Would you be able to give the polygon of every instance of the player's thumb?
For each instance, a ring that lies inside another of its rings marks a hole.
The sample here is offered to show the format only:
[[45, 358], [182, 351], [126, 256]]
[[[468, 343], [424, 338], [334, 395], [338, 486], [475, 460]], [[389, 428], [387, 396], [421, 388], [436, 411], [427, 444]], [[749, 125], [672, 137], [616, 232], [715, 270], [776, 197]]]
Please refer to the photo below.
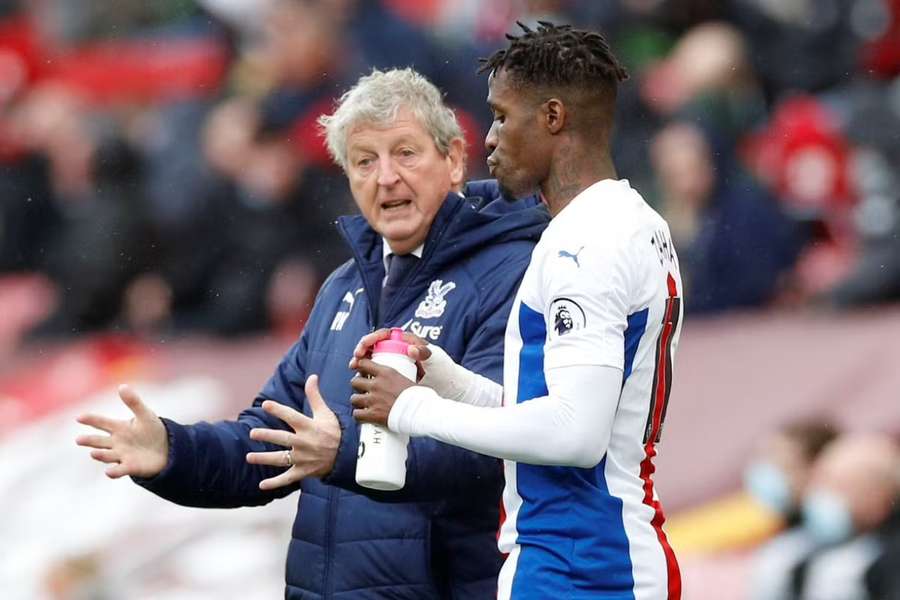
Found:
[[154, 417], [153, 413], [144, 404], [136, 392], [128, 384], [123, 384], [118, 387], [118, 393], [123, 402], [132, 412], [138, 419], [149, 419]]
[[329, 412], [331, 412], [320, 393], [318, 382], [318, 375], [313, 374], [308, 377], [305, 384], [305, 392], [307, 400], [314, 417], [318, 414]]

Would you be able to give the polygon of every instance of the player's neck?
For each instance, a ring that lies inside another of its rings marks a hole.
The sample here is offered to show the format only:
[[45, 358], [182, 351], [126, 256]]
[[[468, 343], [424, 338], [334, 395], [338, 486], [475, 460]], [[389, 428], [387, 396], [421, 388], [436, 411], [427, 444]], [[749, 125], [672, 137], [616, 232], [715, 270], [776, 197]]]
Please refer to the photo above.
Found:
[[552, 163], [549, 176], [541, 185], [541, 194], [550, 211], [551, 216], [555, 217], [578, 195], [596, 182], [606, 179], [617, 179], [616, 171], [609, 153], [603, 153], [598, 160], [596, 148], [584, 148], [574, 144], [568, 144], [560, 147]]

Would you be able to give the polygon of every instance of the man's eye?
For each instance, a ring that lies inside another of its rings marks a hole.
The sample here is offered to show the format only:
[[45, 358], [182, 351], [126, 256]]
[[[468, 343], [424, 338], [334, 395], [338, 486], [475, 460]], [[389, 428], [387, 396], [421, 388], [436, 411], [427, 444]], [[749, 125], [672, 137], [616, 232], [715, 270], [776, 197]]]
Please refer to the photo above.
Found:
[[372, 159], [370, 158], [364, 158], [357, 161], [357, 167], [362, 168], [364, 168], [372, 164]]
[[493, 119], [501, 124], [505, 123], [505, 115], [495, 114]]
[[401, 156], [406, 157], [410, 157], [414, 155], [415, 154], [413, 150], [409, 149], [402, 149], [400, 152]]

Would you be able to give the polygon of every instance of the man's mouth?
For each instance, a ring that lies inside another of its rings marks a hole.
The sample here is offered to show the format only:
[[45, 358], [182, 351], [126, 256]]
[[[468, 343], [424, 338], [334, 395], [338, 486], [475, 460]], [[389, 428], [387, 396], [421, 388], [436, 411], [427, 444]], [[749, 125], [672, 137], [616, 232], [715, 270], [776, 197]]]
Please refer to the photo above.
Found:
[[487, 162], [487, 166], [490, 173], [493, 177], [495, 171], [498, 166], [498, 162], [496, 160], [492, 160], [488, 159]]
[[407, 199], [396, 199], [394, 200], [389, 200], [381, 202], [380, 206], [383, 211], [388, 211], [400, 209], [407, 206], [411, 204], [411, 200]]

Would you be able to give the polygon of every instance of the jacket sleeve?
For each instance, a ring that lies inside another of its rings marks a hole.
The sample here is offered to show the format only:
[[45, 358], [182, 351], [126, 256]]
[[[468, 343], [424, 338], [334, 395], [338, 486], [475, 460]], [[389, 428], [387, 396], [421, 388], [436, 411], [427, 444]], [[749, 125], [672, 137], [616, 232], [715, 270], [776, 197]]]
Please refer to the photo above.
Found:
[[[423, 437], [410, 438], [406, 484], [402, 490], [383, 492], [360, 487], [355, 481], [356, 449], [358, 445], [359, 426], [350, 415], [338, 415], [343, 431], [339, 457], [333, 470], [323, 481], [367, 496], [380, 501], [397, 502], [427, 502], [469, 497], [481, 494], [499, 495], [503, 484], [502, 464], [499, 460]], [[469, 339], [460, 362], [464, 367], [501, 383], [503, 366], [503, 342], [507, 319], [514, 297], [514, 293], [529, 260], [529, 253], [523, 253], [514, 260], [503, 262], [502, 266], [489, 273], [480, 273], [472, 279], [477, 282], [480, 297], [480, 308], [477, 315], [477, 324]]]
[[133, 478], [136, 483], [161, 497], [181, 505], [211, 508], [229, 508], [243, 506], [261, 505], [289, 494], [298, 488], [299, 484], [263, 492], [258, 486], [261, 480], [278, 475], [284, 469], [246, 463], [246, 453], [284, 449], [279, 446], [251, 440], [249, 436], [250, 430], [257, 427], [286, 429], [286, 424], [262, 410], [261, 403], [266, 399], [272, 399], [302, 412], [304, 401], [305, 361], [307, 350], [307, 333], [304, 332], [278, 365], [277, 369], [251, 407], [243, 411], [235, 421], [207, 422], [185, 425], [163, 418], [169, 441], [169, 457], [167, 465], [161, 473], [150, 479]]

